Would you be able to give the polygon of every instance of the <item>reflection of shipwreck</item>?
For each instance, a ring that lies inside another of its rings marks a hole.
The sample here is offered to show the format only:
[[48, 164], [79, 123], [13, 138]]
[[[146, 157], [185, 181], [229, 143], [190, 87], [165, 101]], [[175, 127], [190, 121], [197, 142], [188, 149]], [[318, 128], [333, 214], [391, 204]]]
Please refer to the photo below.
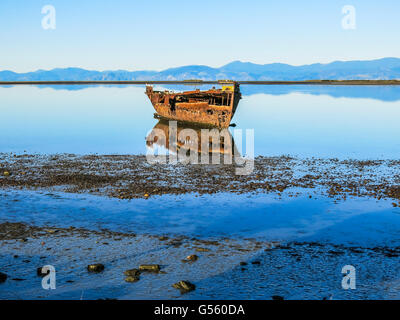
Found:
[[241, 97], [239, 86], [236, 82], [228, 81], [222, 83], [222, 89], [217, 89], [213, 88], [206, 91], [195, 90], [178, 93], [167, 91], [154, 91], [152, 86], [146, 86], [146, 93], [154, 107], [159, 117], [169, 119], [200, 124], [222, 128], [227, 128], [235, 112]]
[[[210, 130], [206, 128], [198, 126], [193, 126], [189, 127], [178, 122], [175, 128], [169, 124], [169, 122], [164, 120], [160, 120], [146, 138], [147, 147], [154, 149], [155, 146], [164, 148], [170, 152], [183, 154], [192, 153], [213, 155], [221, 155], [231, 157], [240, 156], [239, 152], [236, 147], [233, 138], [228, 129], [224, 129], [220, 130], [216, 129]], [[175, 133], [171, 132], [176, 129]]]

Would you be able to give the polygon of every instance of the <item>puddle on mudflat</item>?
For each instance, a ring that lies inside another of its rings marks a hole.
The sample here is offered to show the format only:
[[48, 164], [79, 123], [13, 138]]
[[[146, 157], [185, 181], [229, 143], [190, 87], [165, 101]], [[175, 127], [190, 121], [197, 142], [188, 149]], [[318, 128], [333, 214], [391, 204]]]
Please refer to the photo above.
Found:
[[0, 191], [0, 222], [23, 222], [35, 225], [65, 227], [71, 226], [97, 230], [106, 229], [113, 231], [160, 235], [164, 234], [206, 238], [214, 237], [223, 238], [255, 238], [271, 241], [307, 240], [364, 245], [400, 245], [400, 208], [394, 208], [389, 200], [379, 200], [366, 198], [349, 197], [345, 202], [315, 194], [313, 190], [304, 190], [294, 198], [287, 195], [298, 190], [285, 191], [280, 197], [276, 193], [266, 194], [240, 194], [222, 193], [198, 196], [193, 194], [156, 196], [146, 199], [121, 200], [98, 196], [66, 193], [29, 191]]

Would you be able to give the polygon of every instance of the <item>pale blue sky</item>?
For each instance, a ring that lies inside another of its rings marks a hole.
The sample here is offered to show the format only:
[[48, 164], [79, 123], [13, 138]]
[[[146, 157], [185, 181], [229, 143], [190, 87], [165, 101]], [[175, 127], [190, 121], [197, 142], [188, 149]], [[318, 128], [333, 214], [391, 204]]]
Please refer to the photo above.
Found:
[[[133, 70], [159, 70], [171, 67], [193, 64], [201, 64], [218, 67], [235, 60], [263, 63], [281, 62], [296, 65], [318, 62], [326, 63], [336, 60], [363, 60], [387, 57], [400, 57], [400, 2], [396, 0], [363, 0], [297, 1], [291, 0], [269, 1], [263, 0], [231, 1], [181, 1], [175, 0], [165, 1], [99, 0], [95, 1], [81, 0], [0, 0], [0, 70], [23, 72], [60, 67], [77, 67], [100, 70], [120, 69]], [[43, 30], [41, 8], [48, 3], [56, 8], [56, 30]], [[356, 30], [341, 29], [343, 5], [353, 5], [356, 9]]]

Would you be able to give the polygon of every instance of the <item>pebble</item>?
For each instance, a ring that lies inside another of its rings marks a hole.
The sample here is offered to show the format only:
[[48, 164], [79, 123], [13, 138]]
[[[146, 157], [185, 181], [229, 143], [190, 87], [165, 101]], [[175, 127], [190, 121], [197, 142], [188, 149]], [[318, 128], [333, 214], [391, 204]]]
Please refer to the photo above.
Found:
[[190, 261], [194, 261], [193, 262], [198, 260], [199, 257], [198, 256], [193, 254], [194, 255], [190, 255], [186, 257], [186, 260]]
[[185, 293], [195, 290], [196, 286], [188, 281], [179, 281], [179, 282], [172, 285], [174, 288], [179, 289], [182, 294]]
[[199, 252], [209, 252], [210, 250], [211, 249], [203, 248], [196, 248], [196, 251]]
[[87, 266], [87, 270], [90, 272], [98, 273], [103, 271], [104, 269], [104, 265], [102, 264], [92, 264]]
[[156, 264], [152, 265], [140, 265], [139, 267], [139, 271], [154, 272], [159, 272], [160, 270], [160, 266]]

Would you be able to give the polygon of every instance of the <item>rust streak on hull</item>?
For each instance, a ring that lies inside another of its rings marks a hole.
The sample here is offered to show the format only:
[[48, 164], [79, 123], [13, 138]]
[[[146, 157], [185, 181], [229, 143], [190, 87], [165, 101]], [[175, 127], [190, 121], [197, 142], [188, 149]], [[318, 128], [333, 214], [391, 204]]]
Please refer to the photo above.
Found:
[[149, 98], [158, 115], [163, 118], [179, 121], [189, 122], [199, 124], [222, 128], [227, 128], [235, 112], [241, 97], [239, 86], [236, 82], [229, 82], [221, 89], [213, 89], [205, 91], [198, 90], [175, 93], [168, 91], [154, 91], [152, 86], [146, 86], [146, 94]]

